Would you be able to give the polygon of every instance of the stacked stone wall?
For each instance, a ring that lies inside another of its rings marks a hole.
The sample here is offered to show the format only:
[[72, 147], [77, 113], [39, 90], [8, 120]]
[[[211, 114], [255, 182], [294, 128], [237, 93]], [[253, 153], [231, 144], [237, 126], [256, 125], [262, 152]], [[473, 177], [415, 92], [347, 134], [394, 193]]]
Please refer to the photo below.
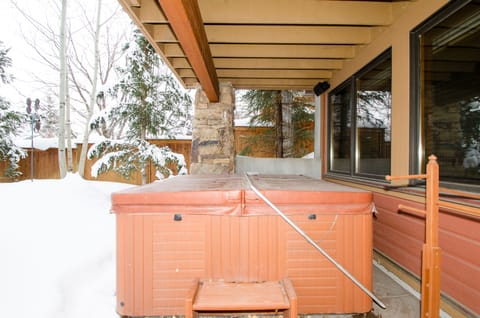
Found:
[[191, 174], [229, 174], [234, 173], [235, 143], [234, 138], [234, 89], [230, 83], [220, 83], [220, 95], [218, 103], [211, 103], [203, 91], [198, 88], [195, 99], [195, 106], [192, 139], [192, 153], [190, 171]]

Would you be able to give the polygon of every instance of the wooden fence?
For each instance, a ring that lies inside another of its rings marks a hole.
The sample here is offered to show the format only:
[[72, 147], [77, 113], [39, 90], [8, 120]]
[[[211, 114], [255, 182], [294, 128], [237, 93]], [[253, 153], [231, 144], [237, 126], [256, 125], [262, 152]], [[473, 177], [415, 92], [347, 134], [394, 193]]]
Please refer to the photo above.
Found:
[[[33, 175], [34, 179], [59, 179], [60, 175], [58, 165], [58, 148], [52, 148], [45, 150], [33, 149]], [[85, 174], [84, 178], [88, 180], [94, 180], [118, 182], [133, 184], [141, 184], [141, 177], [140, 172], [134, 173], [128, 180], [112, 171], [102, 174], [95, 178], [90, 175], [91, 168], [97, 159], [92, 160], [87, 160], [85, 166]], [[190, 167], [191, 149], [191, 139], [154, 139], [148, 141], [159, 146], [167, 146], [175, 153], [183, 154], [185, 159], [188, 171]], [[11, 182], [31, 179], [31, 161], [32, 149], [27, 147], [28, 157], [19, 161], [19, 170], [22, 174], [15, 179], [3, 177], [3, 172], [9, 163], [0, 161], [0, 182]], [[235, 127], [235, 150], [238, 155], [247, 145], [247, 141], [249, 137], [262, 133], [266, 128], [260, 127], [256, 128], [246, 127]], [[259, 144], [253, 147], [248, 155], [254, 157], [275, 157], [275, 151]], [[78, 172], [78, 166], [82, 145], [77, 143], [76, 148], [72, 149], [73, 157], [74, 172]], [[155, 169], [152, 164], [147, 167], [147, 184], [157, 179], [155, 176]], [[307, 153], [313, 151], [313, 143], [309, 142], [296, 145], [296, 147], [301, 147]]]
[[[33, 149], [33, 179], [59, 179], [60, 175], [58, 165], [58, 148], [50, 148], [46, 150]], [[126, 179], [120, 175], [112, 171], [102, 174], [95, 178], [90, 175], [91, 168], [98, 159], [86, 160], [85, 169], [85, 174], [84, 178], [88, 180], [94, 180], [118, 182], [133, 184], [141, 184], [141, 177], [140, 172], [132, 174], [131, 179]], [[171, 139], [165, 140], [149, 140], [149, 142], [160, 146], [168, 146], [174, 152], [179, 153], [184, 155], [188, 170], [190, 166], [191, 140], [179, 139]], [[8, 165], [8, 162], [0, 161], [0, 182], [11, 182], [31, 179], [31, 164], [32, 148], [25, 149], [28, 153], [28, 157], [20, 160], [18, 171], [22, 173], [19, 177], [12, 179], [3, 176], [3, 172]], [[78, 172], [78, 164], [82, 147], [82, 144], [77, 144], [76, 148], [72, 149], [73, 164], [74, 172]], [[147, 184], [157, 179], [155, 176], [155, 169], [152, 164], [147, 167]]]
[[[262, 127], [254, 127], [242, 126], [240, 127], [235, 127], [235, 142], [236, 154], [237, 154], [260, 158], [272, 158], [276, 156], [274, 141], [272, 138], [270, 145], [264, 138], [260, 137], [265, 134], [272, 128]], [[296, 141], [294, 147], [294, 153], [298, 156], [302, 156], [312, 152], [314, 147], [313, 140], [302, 140], [300, 141]], [[304, 129], [309, 130], [313, 135], [314, 127], [314, 123], [306, 123]], [[258, 137], [258, 143], [254, 139]]]
[[[126, 179], [122, 176], [112, 171], [104, 173], [95, 178], [90, 175], [91, 168], [97, 159], [87, 160], [85, 167], [85, 174], [84, 178], [88, 180], [94, 180], [120, 182], [141, 185], [141, 174], [139, 171], [132, 174], [131, 179]], [[189, 169], [190, 165], [191, 144], [191, 140], [179, 139], [170, 139], [166, 140], [162, 139], [157, 139], [155, 140], [149, 140], [150, 143], [161, 147], [168, 146], [172, 151], [183, 155], [186, 161], [187, 169]], [[153, 165], [151, 164], [147, 166], [147, 183], [150, 183], [157, 179], [155, 175], [156, 171]], [[78, 163], [82, 145], [80, 144], [77, 151], [78, 155], [76, 160]]]

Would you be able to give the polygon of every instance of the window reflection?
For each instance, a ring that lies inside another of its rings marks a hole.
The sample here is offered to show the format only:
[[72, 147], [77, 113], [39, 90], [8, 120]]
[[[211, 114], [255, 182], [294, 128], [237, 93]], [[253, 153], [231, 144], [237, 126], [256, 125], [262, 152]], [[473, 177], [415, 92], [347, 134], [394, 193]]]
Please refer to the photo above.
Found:
[[378, 57], [345, 83], [332, 91], [329, 95], [330, 129], [330, 171], [383, 179], [386, 174], [390, 174], [391, 108], [391, 48]]
[[425, 155], [434, 154], [439, 158], [441, 180], [464, 183], [478, 184], [480, 180], [480, 6], [478, 1], [473, 1], [444, 19], [438, 19], [418, 33], [418, 38], [420, 53], [420, 75], [421, 81], [420, 101], [423, 111], [423, 144], [425, 148]]
[[385, 175], [390, 173], [391, 106], [391, 59], [390, 56], [358, 77], [356, 85], [357, 91], [356, 114], [357, 149], [358, 157], [356, 165], [356, 172], [363, 174]]
[[329, 103], [331, 111], [331, 149], [330, 170], [346, 172], [350, 172], [350, 147], [351, 143], [350, 139], [351, 133], [351, 85], [349, 84], [329, 95]]

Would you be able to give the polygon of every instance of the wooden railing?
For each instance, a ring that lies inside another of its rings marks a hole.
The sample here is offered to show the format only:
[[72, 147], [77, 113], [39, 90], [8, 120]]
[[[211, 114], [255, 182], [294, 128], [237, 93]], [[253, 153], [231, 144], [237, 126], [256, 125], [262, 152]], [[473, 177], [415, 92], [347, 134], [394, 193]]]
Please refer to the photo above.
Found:
[[398, 210], [406, 213], [425, 218], [425, 240], [422, 251], [422, 256], [421, 317], [427, 318], [439, 317], [440, 309], [440, 284], [441, 262], [441, 250], [439, 246], [439, 206], [475, 216], [479, 216], [478, 208], [471, 207], [440, 200], [439, 193], [443, 193], [473, 199], [480, 199], [480, 195], [462, 191], [440, 188], [439, 183], [439, 168], [436, 156], [430, 155], [428, 161], [426, 174], [399, 176], [386, 176], [386, 180], [413, 179], [426, 179], [426, 195], [425, 210], [423, 210], [404, 205], [398, 205]]
[[422, 318], [432, 318], [439, 317], [440, 303], [440, 284], [441, 262], [441, 250], [438, 243], [439, 207], [439, 169], [436, 156], [430, 155], [426, 174], [401, 176], [386, 176], [386, 180], [411, 179], [426, 179], [426, 207], [425, 211], [405, 206], [399, 206], [398, 208], [416, 215], [425, 215], [425, 230], [426, 236], [422, 251], [422, 262], [421, 315]]

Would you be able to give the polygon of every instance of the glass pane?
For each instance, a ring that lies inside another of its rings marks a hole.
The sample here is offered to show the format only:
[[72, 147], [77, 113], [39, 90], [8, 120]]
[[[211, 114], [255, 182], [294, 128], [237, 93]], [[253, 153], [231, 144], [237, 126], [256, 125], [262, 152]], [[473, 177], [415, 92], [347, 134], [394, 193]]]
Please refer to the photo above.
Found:
[[331, 152], [330, 169], [336, 171], [350, 172], [350, 149], [351, 141], [350, 143], [351, 125], [351, 85], [348, 85], [340, 90], [335, 92], [329, 96], [330, 106], [331, 114], [330, 112], [331, 132]]
[[425, 156], [434, 154], [439, 158], [441, 180], [462, 183], [479, 184], [480, 177], [480, 8], [477, 2], [472, 2], [439, 23], [421, 36], [422, 75], [423, 129], [424, 134]]
[[358, 77], [357, 82], [356, 121], [357, 158], [356, 167], [356, 172], [362, 174], [370, 174], [383, 176], [390, 173], [391, 116], [391, 57], [390, 54], [370, 70]]

